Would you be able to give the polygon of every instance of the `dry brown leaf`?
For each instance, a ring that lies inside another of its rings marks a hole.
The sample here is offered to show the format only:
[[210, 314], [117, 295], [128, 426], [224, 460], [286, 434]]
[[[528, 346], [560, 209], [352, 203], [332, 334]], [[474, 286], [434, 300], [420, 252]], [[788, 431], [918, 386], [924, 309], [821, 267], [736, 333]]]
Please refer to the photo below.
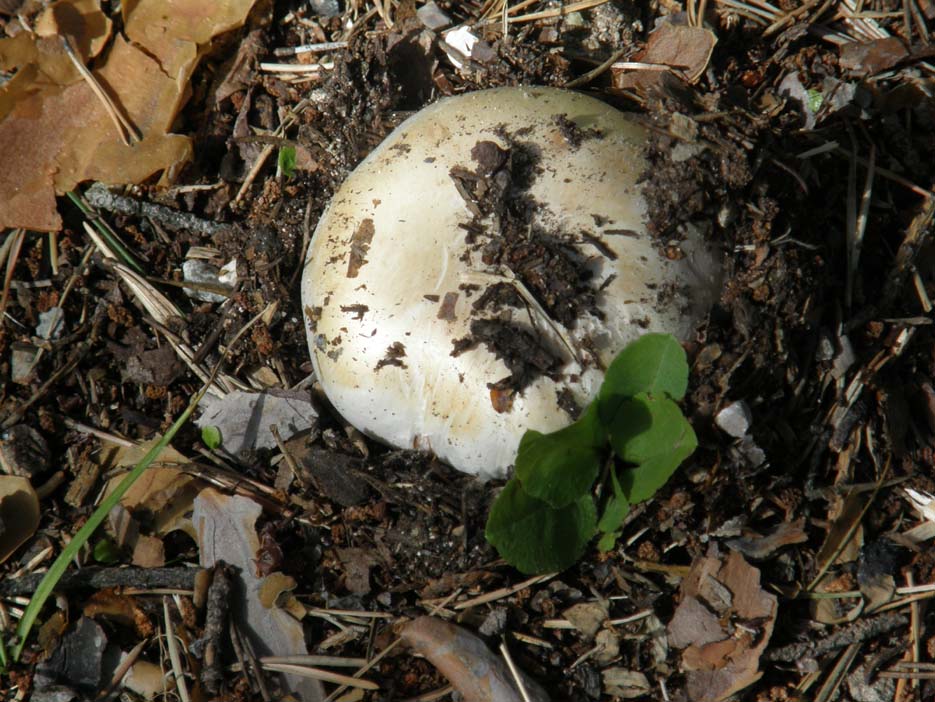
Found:
[[150, 568], [160, 568], [165, 566], [165, 554], [163, 541], [159, 538], [145, 535], [141, 535], [137, 537], [133, 550], [132, 559], [132, 564], [139, 567]]
[[702, 646], [696, 645], [690, 645], [682, 654], [682, 666], [685, 670], [696, 671], [717, 671], [722, 669], [738, 654], [742, 655], [744, 651], [750, 644], [750, 636], [743, 632], [737, 639], [722, 640], [709, 643]]
[[[225, 495], [212, 488], [206, 488], [200, 492], [195, 501], [193, 518], [201, 565], [209, 569], [221, 560], [236, 569], [242, 595], [231, 605], [232, 614], [245, 631], [251, 633], [251, 641], [259, 655], [304, 655], [308, 653], [301, 622], [279, 607], [268, 607], [263, 602], [283, 590], [276, 585], [283, 582], [277, 578], [260, 578], [255, 571], [260, 549], [260, 539], [254, 524], [262, 512], [260, 506], [246, 497]], [[318, 681], [285, 674], [286, 685], [302, 699], [308, 702], [321, 702], [325, 697], [322, 686]]]
[[138, 660], [131, 667], [122, 680], [122, 684], [128, 689], [147, 700], [154, 699], [158, 696], [162, 699], [168, 698], [167, 681], [162, 668], [157, 664], [144, 660]]
[[[696, 83], [706, 70], [717, 41], [716, 35], [708, 29], [665, 22], [650, 34], [645, 48], [634, 56], [631, 61], [669, 67], [683, 76], [690, 83]], [[645, 89], [659, 82], [662, 72], [639, 70], [614, 75], [614, 88], [634, 88]]]
[[46, 659], [50, 657], [55, 649], [58, 647], [70, 621], [62, 610], [56, 610], [40, 625], [37, 637], [37, 642], [41, 651]]
[[336, 553], [342, 564], [345, 573], [344, 584], [350, 593], [361, 595], [371, 592], [370, 577], [370, 572], [373, 567], [379, 565], [380, 560], [371, 549], [357, 548], [347, 548], [343, 549], [336, 549]]
[[[146, 514], [146, 525], [154, 535], [163, 536], [174, 530], [181, 530], [193, 536], [193, 531], [188, 515], [192, 510], [194, 499], [203, 486], [199, 480], [182, 472], [180, 468], [188, 463], [188, 459], [170, 446], [163, 450], [151, 465], [127, 491], [120, 502], [123, 508], [136, 515]], [[156, 442], [152, 440], [130, 448], [120, 447], [110, 459], [110, 465], [129, 468], [137, 464]], [[111, 492], [125, 476], [121, 473], [110, 480], [105, 490], [105, 496]], [[112, 523], [118, 542], [122, 544], [120, 530]], [[125, 541], [132, 547], [136, 542], [131, 533]]]
[[668, 643], [675, 648], [683, 649], [691, 645], [701, 646], [718, 641], [723, 637], [723, 632], [718, 615], [710, 610], [694, 596], [690, 596], [683, 599], [667, 628], [668, 638]]
[[55, 208], [54, 195], [72, 190], [79, 182], [92, 179], [111, 184], [138, 182], [161, 170], [176, 168], [191, 156], [189, 138], [165, 133], [177, 110], [177, 84], [163, 73], [153, 59], [118, 36], [110, 52], [107, 65], [94, 74], [121, 109], [144, 135], [143, 141], [131, 147], [122, 143], [105, 109], [84, 81], [63, 87], [51, 86], [18, 100], [0, 124], [0, 150], [5, 156], [5, 167], [0, 173], [0, 227], [23, 227], [35, 230], [54, 231], [60, 228], [61, 220]]
[[18, 548], [35, 533], [40, 521], [40, 512], [38, 498], [28, 478], [18, 476], [2, 475], [0, 479], [0, 563], [6, 560]]
[[[0, 39], [0, 70], [11, 71], [15, 69], [36, 69], [21, 84], [29, 86], [29, 94], [51, 85], [63, 86], [80, 81], [80, 74], [65, 52], [61, 37], [69, 37], [72, 46], [85, 61], [98, 55], [109, 39], [112, 28], [112, 21], [101, 11], [98, 0], [61, 0], [51, 4], [37, 17], [33, 32], [22, 32], [12, 37]], [[0, 109], [0, 117], [5, 116], [10, 109]]]
[[670, 644], [683, 650], [682, 667], [686, 672], [688, 698], [694, 702], [718, 702], [745, 688], [760, 678], [759, 659], [771, 636], [778, 606], [776, 597], [765, 592], [760, 585], [760, 571], [748, 564], [740, 553], [732, 552], [725, 558], [720, 556], [713, 544], [707, 556], [696, 560], [681, 586], [682, 599], [668, 627]]
[[[34, 29], [37, 36], [51, 39], [60, 46], [59, 35], [69, 37], [82, 58], [86, 60], [99, 54], [108, 40], [112, 29], [112, 21], [101, 11], [99, 0], [58, 0], [47, 7], [37, 18]], [[78, 78], [77, 71], [74, 78]]]
[[750, 535], [727, 541], [727, 547], [740, 552], [745, 556], [753, 560], [762, 560], [767, 558], [777, 550], [787, 545], [807, 542], [808, 536], [804, 530], [804, 517], [791, 522], [784, 522], [780, 524], [768, 534], [763, 536], [757, 535]]
[[281, 607], [284, 600], [288, 598], [288, 593], [295, 589], [297, 585], [295, 579], [280, 572], [276, 572], [271, 574], [260, 581], [258, 592], [259, 599], [262, 605], [268, 608]]
[[[27, 89], [23, 94], [31, 94], [45, 86], [58, 86], [70, 84], [80, 79], [80, 75], [72, 62], [68, 57], [59, 39], [55, 37], [40, 37], [24, 32], [10, 38], [0, 39], [0, 70], [11, 71], [18, 68], [29, 71], [26, 75], [19, 76], [19, 85], [13, 87]], [[12, 108], [14, 96], [20, 92], [7, 84], [4, 89], [12, 98], [3, 102], [0, 117], [5, 116]]]
[[171, 54], [172, 50], [156, 51], [161, 47], [174, 43], [185, 42], [203, 45], [216, 36], [242, 25], [256, 0], [174, 0], [170, 3], [163, 0], [125, 0], [121, 5], [127, 36], [150, 49], [163, 58]]
[[[85, 81], [76, 81], [74, 69], [63, 57], [59, 38], [14, 39], [0, 45], [0, 63], [5, 69], [20, 68], [15, 77], [0, 89], [0, 153], [4, 153], [4, 168], [0, 173], [0, 227], [18, 227], [51, 232], [61, 228], [61, 220], [55, 208], [55, 195], [70, 191], [81, 181], [96, 180], [109, 184], [138, 183], [161, 171], [169, 181], [177, 169], [192, 156], [190, 138], [168, 132], [189, 91], [189, 78], [199, 58], [199, 45], [243, 22], [254, 0], [187, 1], [168, 4], [165, 0], [140, 0], [122, 4], [129, 42], [119, 35], [113, 42], [101, 68], [93, 74], [119, 110], [143, 136], [142, 142], [126, 147], [106, 111]], [[44, 20], [45, 32], [60, 26], [77, 33], [78, 44], [92, 54], [98, 46], [96, 32], [110, 31], [88, 7], [90, 0], [63, 0], [54, 6], [50, 19]]]
[[908, 57], [909, 53], [901, 40], [895, 37], [887, 37], [866, 41], [855, 41], [844, 44], [841, 48], [840, 63], [841, 67], [855, 75], [868, 76], [890, 69]]
[[134, 628], [138, 636], [145, 638], [152, 636], [155, 630], [153, 623], [134, 597], [117, 593], [113, 588], [107, 588], [94, 593], [85, 605], [83, 611], [84, 616], [90, 618], [104, 618], [125, 626]]
[[[143, 141], [132, 146], [125, 146], [117, 136], [115, 127], [106, 115], [103, 105], [92, 96], [85, 82], [68, 87], [63, 96], [63, 108], [81, 105], [87, 112], [85, 119], [74, 122], [59, 159], [59, 169], [54, 182], [58, 193], [68, 192], [83, 180], [95, 180], [108, 184], [117, 184], [142, 181], [158, 171], [175, 169], [191, 156], [190, 138], [167, 133], [181, 105], [184, 86], [164, 73], [160, 65], [144, 52], [118, 36], [109, 52], [107, 63], [95, 76], [105, 90], [115, 97], [119, 107], [143, 135]], [[195, 49], [188, 44], [179, 47], [178, 55], [188, 59], [178, 67], [186, 81], [195, 63]]]

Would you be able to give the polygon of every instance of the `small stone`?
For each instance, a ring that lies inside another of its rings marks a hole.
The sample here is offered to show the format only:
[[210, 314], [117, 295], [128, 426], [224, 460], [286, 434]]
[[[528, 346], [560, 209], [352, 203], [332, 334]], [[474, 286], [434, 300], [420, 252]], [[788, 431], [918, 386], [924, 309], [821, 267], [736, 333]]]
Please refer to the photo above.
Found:
[[35, 366], [35, 361], [40, 350], [39, 348], [27, 343], [16, 342], [12, 345], [11, 364], [11, 380], [15, 383], [23, 385], [28, 385], [32, 377]]
[[595, 656], [595, 661], [602, 665], [608, 664], [619, 656], [619, 637], [615, 632], [609, 629], [603, 629], [597, 633], [595, 640], [595, 646], [599, 649]]
[[318, 16], [328, 18], [335, 17], [341, 14], [341, 8], [338, 0], [310, 0], [309, 4], [313, 13]]
[[[233, 286], [236, 282], [236, 261], [232, 261], [219, 268], [205, 260], [197, 258], [189, 258], [183, 262], [182, 268], [184, 281], [204, 285], [208, 285], [223, 289], [227, 289], [233, 292]], [[211, 303], [218, 303], [226, 300], [226, 296], [209, 290], [184, 288], [185, 293], [194, 299]]]
[[835, 355], [832, 368], [832, 374], [835, 379], [843, 378], [852, 365], [856, 362], [857, 358], [849, 339], [846, 335], [841, 335], [838, 340], [840, 347], [840, 352]]
[[451, 20], [449, 16], [439, 8], [434, 1], [430, 1], [418, 9], [416, 12], [418, 18], [426, 28], [435, 31], [446, 28], [451, 25]]
[[49, 659], [38, 665], [36, 688], [47, 687], [53, 682], [65, 683], [83, 691], [96, 691], [100, 689], [103, 653], [107, 642], [106, 634], [100, 626], [89, 618], [83, 617], [78, 620], [73, 630], [66, 635], [62, 642]]
[[608, 616], [607, 606], [602, 602], [583, 602], [571, 606], [562, 614], [585, 638], [589, 640], [594, 638]]
[[61, 307], [51, 307], [48, 311], [39, 314], [39, 323], [36, 329], [37, 336], [44, 339], [58, 339], [61, 335], [63, 327], [62, 322], [64, 317], [64, 313]]
[[503, 607], [498, 607], [489, 612], [477, 630], [483, 635], [490, 637], [503, 635], [507, 622], [507, 609]]
[[741, 438], [746, 435], [749, 430], [752, 420], [752, 414], [746, 402], [742, 401], [737, 401], [720, 410], [715, 418], [715, 422], [719, 428], [729, 435], [735, 438]]
[[741, 441], [740, 446], [740, 451], [748, 463], [751, 468], [758, 468], [766, 463], [766, 454], [755, 442], [750, 436], [744, 436]]

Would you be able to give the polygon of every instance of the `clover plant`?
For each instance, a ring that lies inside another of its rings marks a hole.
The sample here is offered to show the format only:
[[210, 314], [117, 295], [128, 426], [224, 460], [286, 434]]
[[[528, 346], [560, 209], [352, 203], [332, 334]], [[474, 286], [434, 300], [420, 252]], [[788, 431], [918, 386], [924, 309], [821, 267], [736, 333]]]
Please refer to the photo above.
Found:
[[493, 503], [486, 526], [486, 538], [510, 564], [529, 574], [564, 570], [580, 557], [591, 539], [599, 534], [599, 548], [604, 552], [614, 547], [630, 505], [649, 499], [697, 447], [697, 438], [677, 404], [687, 390], [688, 367], [684, 351], [674, 336], [649, 333], [627, 346], [611, 363], [597, 397], [571, 426], [546, 434], [528, 429], [519, 445], [513, 476]]

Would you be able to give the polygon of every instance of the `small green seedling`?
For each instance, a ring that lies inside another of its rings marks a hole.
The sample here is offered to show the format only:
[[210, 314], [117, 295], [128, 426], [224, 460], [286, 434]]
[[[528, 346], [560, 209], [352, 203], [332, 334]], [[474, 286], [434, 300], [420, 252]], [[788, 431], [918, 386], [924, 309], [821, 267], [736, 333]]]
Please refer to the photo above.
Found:
[[284, 146], [279, 149], [277, 164], [279, 172], [289, 181], [294, 177], [296, 169], [296, 150], [294, 146]]
[[121, 551], [114, 541], [108, 538], [102, 538], [94, 546], [92, 550], [92, 556], [96, 562], [108, 565], [112, 565], [120, 561]]
[[[676, 402], [684, 396], [688, 381], [688, 367], [684, 351], [672, 335], [647, 334], [625, 348], [610, 365], [598, 395], [573, 425], [547, 435], [529, 429], [521, 439], [515, 464], [515, 473], [493, 504], [486, 524], [486, 538], [510, 564], [527, 573], [542, 573], [562, 570], [575, 563], [595, 535], [600, 535], [598, 546], [603, 552], [612, 549], [631, 505], [651, 498], [697, 446], [697, 438]], [[597, 504], [593, 494], [602, 495]]]
[[202, 427], [201, 436], [203, 442], [208, 449], [214, 450], [220, 447], [222, 443], [221, 433], [219, 428], [215, 426], [210, 425]]
[[808, 110], [813, 114], [817, 114], [823, 103], [824, 97], [821, 91], [814, 89], [808, 89], [806, 92], [806, 102]]

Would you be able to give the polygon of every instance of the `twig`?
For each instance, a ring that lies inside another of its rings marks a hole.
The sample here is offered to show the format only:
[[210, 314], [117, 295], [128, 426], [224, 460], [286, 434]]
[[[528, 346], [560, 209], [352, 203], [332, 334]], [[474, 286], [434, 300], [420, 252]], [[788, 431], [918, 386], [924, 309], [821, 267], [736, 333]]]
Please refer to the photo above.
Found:
[[336, 41], [334, 42], [326, 42], [303, 45], [292, 47], [281, 47], [273, 50], [273, 54], [278, 57], [296, 56], [305, 53], [316, 53], [346, 49], [349, 43], [345, 41]]
[[[874, 170], [876, 174], [901, 185], [913, 192], [927, 199], [935, 199], [935, 191], [923, 188], [900, 176], [891, 170], [876, 166]], [[806, 159], [825, 152], [832, 152], [850, 158], [854, 158], [859, 165], [869, 166], [868, 161], [850, 152], [834, 142], [829, 142], [820, 146], [797, 155], [798, 159]]]
[[78, 345], [71, 357], [63, 366], [55, 371], [37, 390], [0, 424], [0, 429], [7, 429], [21, 420], [27, 410], [47, 393], [49, 389], [63, 377], [72, 371], [80, 362], [88, 352], [91, 346], [97, 340], [97, 326], [92, 332], [87, 340]]
[[276, 424], [271, 424], [269, 428], [273, 436], [279, 450], [296, 480], [303, 490], [307, 490], [309, 486], [302, 474], [296, 461], [286, 446]]
[[860, 643], [854, 643], [849, 645], [836, 662], [829, 674], [825, 682], [814, 697], [814, 702], [827, 702], [832, 699], [838, 691], [843, 680], [860, 650]]
[[907, 625], [909, 621], [905, 615], [897, 613], [890, 613], [876, 616], [872, 618], [859, 620], [818, 641], [807, 643], [793, 644], [766, 651], [761, 659], [768, 662], [792, 662], [806, 658], [815, 658], [853, 643], [858, 643]]
[[366, 690], [379, 690], [379, 685], [369, 680], [361, 678], [348, 676], [309, 666], [287, 663], [264, 662], [261, 658], [260, 663], [262, 669], [299, 676]]
[[120, 684], [123, 678], [138, 659], [144, 649], [150, 642], [150, 638], [145, 638], [134, 646], [115, 670], [108, 685], [97, 695], [96, 700], [102, 700], [108, 698]]
[[850, 311], [851, 305], [853, 281], [857, 266], [855, 258], [857, 246], [857, 197], [856, 193], [857, 185], [857, 143], [852, 129], [848, 129], [851, 142], [851, 157], [848, 164], [848, 172], [845, 203], [846, 211], [846, 272], [845, 300], [846, 308]]
[[235, 625], [234, 630], [243, 652], [256, 676], [256, 680], [262, 697], [267, 702], [272, 699], [266, 685], [266, 681], [261, 667], [255, 654], [249, 638], [242, 636], [240, 630]]
[[852, 300], [853, 278], [857, 271], [867, 223], [875, 173], [876, 153], [876, 147], [872, 143], [869, 157], [867, 171], [859, 210], [856, 221], [856, 229], [851, 245], [851, 255], [850, 259], [851, 271], [847, 281], [846, 305], [850, 307]]
[[218, 560], [213, 569], [213, 576], [207, 599], [204, 635], [205, 642], [201, 679], [207, 691], [213, 696], [219, 692], [223, 676], [223, 663], [221, 654], [223, 634], [228, 630], [227, 623], [231, 592], [232, 569], [225, 563]]
[[[390, 644], [358, 670], [354, 673], [353, 677], [357, 678], [363, 675], [380, 661], [393, 650], [402, 642], [402, 638], [396, 638]], [[430, 614], [434, 614], [439, 611], [453, 599], [461, 590], [456, 591], [443, 600], [443, 601], [433, 608]], [[348, 688], [342, 685], [335, 690], [326, 698], [325, 702], [332, 702]]]
[[[65, 573], [59, 580], [54, 588], [54, 592], [66, 592], [80, 589], [89, 590], [98, 590], [108, 588], [136, 588], [143, 589], [168, 588], [186, 591], [193, 589], [195, 578], [201, 569], [182, 567], [150, 568], [130, 567], [105, 567], [89, 566], [76, 571]], [[11, 579], [0, 580], [0, 597], [33, 595], [45, 573], [34, 573]]]
[[157, 222], [166, 229], [173, 232], [189, 231], [208, 236], [213, 236], [225, 230], [228, 226], [200, 218], [195, 215], [165, 206], [139, 200], [114, 193], [101, 183], [94, 183], [84, 192], [84, 197], [90, 205], [105, 211], [147, 219]]
[[[366, 664], [368, 659], [337, 656], [307, 654], [303, 655], [271, 656], [264, 656], [259, 659], [260, 664], [286, 664], [323, 667], [345, 667], [356, 668]], [[227, 668], [233, 672], [237, 672], [241, 669], [239, 664], [233, 664]]]
[[298, 64], [278, 63], [264, 62], [259, 64], [260, 70], [271, 73], [284, 73], [305, 74], [312, 73], [317, 74], [334, 67], [332, 66], [318, 63], [312, 64]]
[[452, 685], [448, 685], [435, 690], [402, 700], [399, 702], [434, 702], [448, 697], [454, 689]]
[[528, 587], [545, 581], [555, 577], [556, 573], [550, 573], [548, 574], [534, 576], [520, 583], [507, 588], [502, 588], [456, 604], [453, 609], [457, 610], [469, 609], [473, 607], [507, 597]]
[[508, 667], [521, 696], [525, 702], [532, 702], [527, 691], [522, 677], [514, 663], [505, 642], [501, 642], [500, 649], [502, 655]]
[[626, 47], [617, 51], [606, 60], [593, 69], [578, 77], [566, 83], [564, 87], [571, 89], [586, 84], [590, 82], [610, 68], [628, 50]]
[[311, 220], [312, 200], [310, 197], [306, 205], [303, 223], [303, 235], [302, 242], [297, 260], [297, 265], [289, 281], [289, 289], [293, 288], [299, 276], [304, 269], [305, 260], [311, 237]]
[[175, 635], [171, 619], [169, 608], [169, 597], [163, 596], [163, 607], [166, 632], [166, 642], [168, 651], [177, 688], [181, 702], [190, 702], [190, 698], [179, 653], [179, 647]]

